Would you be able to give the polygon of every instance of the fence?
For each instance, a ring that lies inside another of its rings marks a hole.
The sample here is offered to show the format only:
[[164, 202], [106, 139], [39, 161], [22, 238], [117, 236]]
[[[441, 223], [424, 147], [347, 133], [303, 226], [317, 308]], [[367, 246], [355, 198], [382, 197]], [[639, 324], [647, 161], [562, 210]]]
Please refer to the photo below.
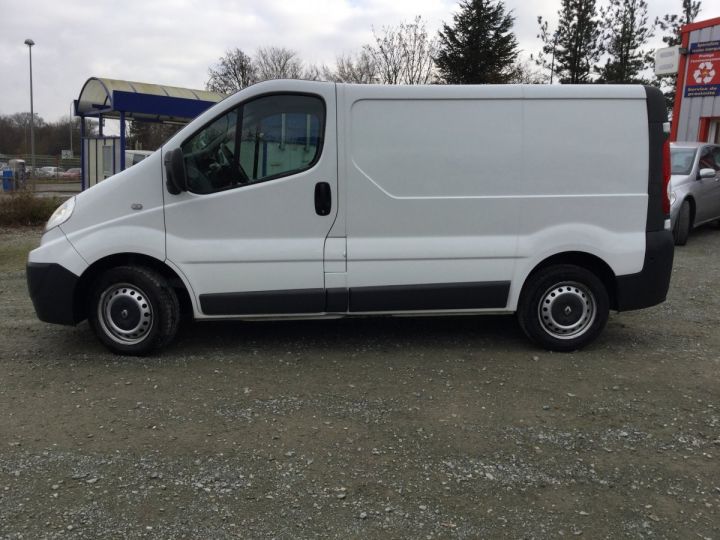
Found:
[[[59, 173], [72, 168], [80, 168], [80, 157], [75, 157], [68, 159], [63, 159], [57, 155], [35, 155], [35, 167], [36, 171], [32, 171], [32, 156], [29, 154], [23, 154], [11, 155], [3, 154], [0, 158], [0, 162], [8, 163], [12, 159], [21, 159], [25, 161], [28, 178], [50, 178], [53, 176], [38, 174], [38, 170], [43, 167], [57, 167]], [[57, 173], [55, 177], [59, 176]]]

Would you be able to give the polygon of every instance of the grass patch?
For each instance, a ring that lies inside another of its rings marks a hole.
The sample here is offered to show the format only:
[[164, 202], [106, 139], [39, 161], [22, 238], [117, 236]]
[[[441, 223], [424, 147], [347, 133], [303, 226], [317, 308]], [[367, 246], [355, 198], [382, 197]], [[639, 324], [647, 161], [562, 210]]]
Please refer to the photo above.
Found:
[[31, 191], [19, 191], [11, 194], [0, 197], [0, 226], [10, 227], [25, 226], [33, 226], [44, 225], [54, 211], [63, 201], [61, 198], [45, 198], [35, 197]]
[[26, 241], [16, 244], [7, 244], [0, 241], [0, 271], [20, 271], [24, 270], [28, 257], [28, 253], [38, 245], [38, 241]]

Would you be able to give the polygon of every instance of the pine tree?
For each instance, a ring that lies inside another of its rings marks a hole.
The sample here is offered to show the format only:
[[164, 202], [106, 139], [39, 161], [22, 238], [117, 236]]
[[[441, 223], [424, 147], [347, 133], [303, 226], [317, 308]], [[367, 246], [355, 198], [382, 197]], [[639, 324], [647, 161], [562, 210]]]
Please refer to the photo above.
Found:
[[682, 15], [672, 14], [666, 14], [661, 18], [659, 17], [655, 19], [655, 24], [662, 31], [667, 34], [661, 40], [669, 46], [681, 45], [680, 28], [685, 25], [694, 22], [698, 15], [701, 9], [701, 1], [682, 0]]
[[537, 17], [541, 32], [538, 36], [543, 42], [542, 52], [536, 60], [538, 64], [556, 74], [561, 83], [579, 84], [592, 82], [591, 76], [596, 70], [596, 65], [603, 51], [601, 31], [599, 24], [595, 0], [562, 0], [561, 7], [558, 13], [559, 19], [556, 31], [550, 32], [547, 21], [543, 21], [542, 17]]
[[601, 17], [607, 24], [604, 34], [605, 44], [605, 50], [609, 56], [605, 64], [600, 71], [600, 81], [610, 83], [639, 83], [646, 82], [639, 78], [641, 72], [648, 67], [649, 61], [647, 52], [641, 49], [653, 35], [652, 30], [648, 25], [647, 4], [646, 0], [611, 0], [608, 9], [601, 11]]
[[453, 84], [507, 83], [511, 79], [514, 63], [518, 55], [518, 42], [512, 30], [515, 19], [511, 12], [506, 11], [503, 1], [481, 0], [461, 0], [460, 11], [454, 15], [452, 27], [445, 23], [439, 33], [439, 52], [436, 59], [436, 64], [444, 81]]

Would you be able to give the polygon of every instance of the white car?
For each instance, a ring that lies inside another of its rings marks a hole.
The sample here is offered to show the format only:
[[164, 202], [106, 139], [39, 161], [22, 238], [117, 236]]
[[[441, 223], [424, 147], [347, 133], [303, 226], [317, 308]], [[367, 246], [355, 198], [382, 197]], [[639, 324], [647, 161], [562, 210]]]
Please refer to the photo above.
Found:
[[51, 217], [40, 247], [29, 254], [28, 279], [30, 294], [40, 320], [71, 325], [87, 317], [100, 340], [114, 352], [144, 355], [169, 343], [177, 331], [181, 305], [187, 305], [196, 320], [384, 315], [515, 313], [528, 336], [545, 348], [567, 352], [587, 345], [601, 333], [611, 309], [622, 311], [655, 305], [666, 298], [673, 259], [668, 193], [669, 170], [662, 170], [667, 128], [663, 94], [651, 87], [599, 85], [567, 86], [385, 86], [278, 80], [256, 84], [237, 93], [202, 114], [146, 159], [69, 200]]
[[38, 168], [37, 177], [50, 178], [58, 178], [64, 169], [58, 167], [50, 166], [45, 166]]

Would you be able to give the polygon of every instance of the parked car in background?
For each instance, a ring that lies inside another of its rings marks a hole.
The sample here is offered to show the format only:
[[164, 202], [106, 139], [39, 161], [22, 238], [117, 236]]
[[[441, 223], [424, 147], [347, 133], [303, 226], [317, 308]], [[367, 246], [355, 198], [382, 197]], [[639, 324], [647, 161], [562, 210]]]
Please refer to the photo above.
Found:
[[41, 178], [58, 178], [63, 171], [64, 173], [64, 169], [58, 167], [50, 166], [45, 166], [38, 169], [36, 177]]
[[61, 173], [60, 177], [63, 179], [74, 180], [79, 180], [81, 175], [81, 169], [79, 168], [71, 168], [66, 171], [62, 173]]
[[690, 231], [697, 226], [720, 219], [720, 145], [697, 142], [677, 142], [671, 144], [671, 179], [670, 186], [671, 216], [675, 245], [685, 245]]

